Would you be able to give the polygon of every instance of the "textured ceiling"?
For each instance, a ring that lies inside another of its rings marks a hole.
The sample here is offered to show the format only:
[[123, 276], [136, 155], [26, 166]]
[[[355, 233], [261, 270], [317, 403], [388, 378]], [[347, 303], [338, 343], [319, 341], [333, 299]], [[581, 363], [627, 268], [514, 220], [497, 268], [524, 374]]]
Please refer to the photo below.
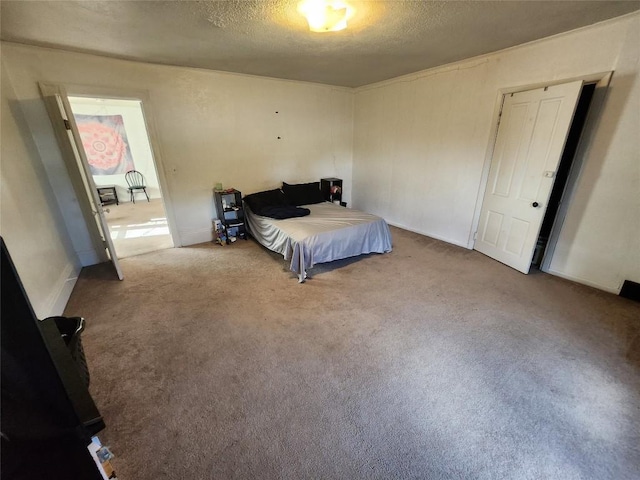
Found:
[[509, 47], [594, 23], [640, 9], [640, 1], [348, 1], [357, 10], [347, 30], [341, 32], [309, 33], [306, 20], [297, 13], [298, 0], [160, 1], [27, 1], [2, 0], [0, 4], [1, 24], [0, 31], [2, 40], [66, 49], [140, 61], [211, 69], [353, 87], [363, 85]]

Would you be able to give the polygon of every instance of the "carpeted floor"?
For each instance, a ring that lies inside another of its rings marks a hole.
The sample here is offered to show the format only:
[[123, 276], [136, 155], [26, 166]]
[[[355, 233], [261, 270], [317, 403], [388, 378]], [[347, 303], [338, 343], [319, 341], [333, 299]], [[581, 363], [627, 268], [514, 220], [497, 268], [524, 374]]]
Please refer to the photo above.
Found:
[[88, 318], [83, 340], [92, 375], [92, 393], [108, 425], [100, 438], [113, 449], [119, 479], [155, 479], [638, 479], [640, 468], [640, 304], [541, 273], [523, 275], [480, 254], [393, 228], [394, 251], [315, 267], [312, 279], [300, 286], [280, 258], [249, 240], [222, 247], [209, 244], [155, 252], [122, 260], [126, 280], [117, 282], [106, 265], [84, 269], [65, 313]]

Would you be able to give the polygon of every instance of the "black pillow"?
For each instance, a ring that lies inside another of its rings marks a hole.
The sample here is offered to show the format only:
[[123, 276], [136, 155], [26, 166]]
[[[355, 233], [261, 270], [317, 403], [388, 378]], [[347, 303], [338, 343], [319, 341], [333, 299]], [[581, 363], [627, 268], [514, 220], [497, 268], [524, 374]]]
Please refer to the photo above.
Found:
[[288, 203], [296, 206], [320, 203], [324, 202], [325, 199], [320, 189], [320, 182], [315, 182], [300, 184], [288, 184], [283, 181], [283, 187], [282, 189]]
[[285, 206], [269, 206], [263, 207], [259, 215], [276, 219], [284, 219], [295, 218], [310, 215], [310, 210], [306, 208], [297, 207], [289, 205]]
[[263, 207], [288, 205], [284, 193], [279, 189], [272, 189], [274, 190], [263, 191], [244, 196], [244, 201], [254, 213], [259, 214]]

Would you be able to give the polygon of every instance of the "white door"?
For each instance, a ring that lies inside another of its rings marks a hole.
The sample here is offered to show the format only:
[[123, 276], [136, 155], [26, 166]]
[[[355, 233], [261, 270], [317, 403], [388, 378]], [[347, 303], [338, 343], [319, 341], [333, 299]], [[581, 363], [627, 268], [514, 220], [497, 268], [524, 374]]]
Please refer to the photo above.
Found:
[[539, 233], [555, 178], [555, 174], [560, 160], [582, 86], [582, 80], [570, 83], [510, 94], [505, 97], [479, 222], [475, 249], [524, 273], [529, 271]]
[[[123, 280], [123, 274], [118, 261], [112, 239], [111, 239], [103, 209], [89, 166], [77, 127], [73, 115], [68, 115], [71, 110], [65, 90], [62, 86], [56, 85], [40, 84], [40, 88], [46, 103], [55, 129], [57, 124], [66, 130], [66, 136], [74, 156], [73, 162], [69, 161], [68, 165], [73, 164], [79, 171], [86, 195], [89, 201], [102, 246], [106, 251], [114, 267], [119, 280]], [[93, 228], [88, 224], [89, 229]]]

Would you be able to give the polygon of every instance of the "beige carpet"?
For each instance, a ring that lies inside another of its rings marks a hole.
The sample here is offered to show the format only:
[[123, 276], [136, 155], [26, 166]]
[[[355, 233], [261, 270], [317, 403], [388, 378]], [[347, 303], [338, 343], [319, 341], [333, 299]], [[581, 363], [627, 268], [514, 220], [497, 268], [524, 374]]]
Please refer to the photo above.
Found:
[[222, 247], [208, 244], [195, 247], [164, 250], [122, 260], [126, 280], [118, 282], [107, 265], [84, 269], [65, 313], [88, 318], [83, 340], [92, 375], [92, 393], [108, 425], [100, 438], [114, 450], [116, 471], [122, 479], [613, 479], [636, 479], [640, 470], [640, 304], [538, 272], [527, 277], [480, 254], [393, 228], [394, 252], [315, 267], [307, 284], [299, 285], [280, 258], [249, 240]]
[[154, 251], [173, 247], [173, 242], [169, 233], [165, 210], [161, 199], [153, 199], [149, 202], [144, 199], [137, 198], [135, 204], [131, 202], [109, 205], [105, 206], [105, 215], [116, 252], [117, 258], [124, 258]]

